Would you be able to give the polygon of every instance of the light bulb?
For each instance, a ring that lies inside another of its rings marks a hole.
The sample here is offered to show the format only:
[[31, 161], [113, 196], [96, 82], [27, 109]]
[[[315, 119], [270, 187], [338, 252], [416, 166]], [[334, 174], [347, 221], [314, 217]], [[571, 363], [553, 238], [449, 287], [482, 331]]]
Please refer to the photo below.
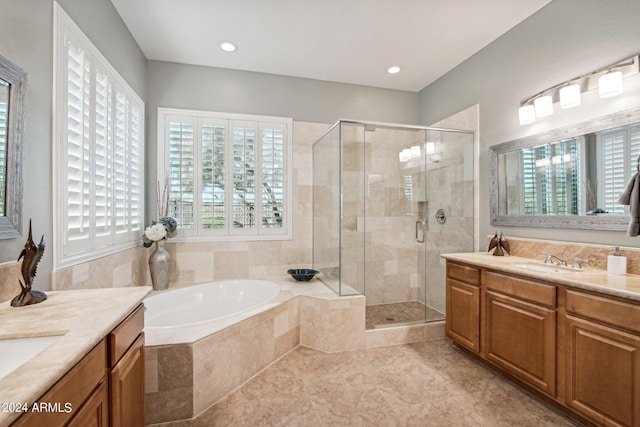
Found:
[[581, 104], [581, 89], [579, 84], [574, 84], [563, 87], [559, 90], [560, 104], [561, 108], [566, 109], [575, 107]]
[[598, 80], [599, 92], [600, 98], [603, 98], [615, 96], [621, 94], [623, 90], [623, 85], [622, 74], [619, 70], [615, 72], [610, 72], [601, 76]]
[[548, 95], [534, 99], [534, 104], [536, 117], [542, 117], [547, 116], [553, 114], [553, 103], [552, 96]]
[[518, 109], [519, 119], [519, 123], [522, 125], [529, 124], [535, 122], [536, 118], [535, 109], [533, 105], [529, 104], [523, 106]]

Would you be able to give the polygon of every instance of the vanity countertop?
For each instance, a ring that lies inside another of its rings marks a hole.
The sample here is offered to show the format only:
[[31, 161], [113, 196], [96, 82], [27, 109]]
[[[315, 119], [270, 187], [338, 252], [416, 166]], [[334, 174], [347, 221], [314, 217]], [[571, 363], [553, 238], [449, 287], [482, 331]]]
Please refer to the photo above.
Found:
[[546, 265], [540, 260], [514, 256], [497, 256], [484, 252], [473, 252], [471, 253], [460, 253], [442, 254], [441, 256], [448, 260], [472, 265], [488, 269], [519, 275], [576, 288], [597, 292], [640, 302], [640, 275], [618, 275], [610, 274], [603, 270], [589, 268], [575, 269], [568, 267], [556, 267], [567, 271], [562, 274], [536, 270], [519, 266], [517, 264], [534, 264], [542, 266]]
[[151, 290], [149, 286], [140, 287], [55, 291], [47, 292], [47, 300], [39, 304], [22, 307], [10, 307], [10, 300], [0, 304], [0, 339], [64, 334], [61, 338], [9, 374], [0, 379], [0, 426], [6, 426], [22, 414], [9, 410], [16, 406], [7, 404], [25, 403], [30, 405], [47, 391], [51, 386], [77, 363], [136, 307]]

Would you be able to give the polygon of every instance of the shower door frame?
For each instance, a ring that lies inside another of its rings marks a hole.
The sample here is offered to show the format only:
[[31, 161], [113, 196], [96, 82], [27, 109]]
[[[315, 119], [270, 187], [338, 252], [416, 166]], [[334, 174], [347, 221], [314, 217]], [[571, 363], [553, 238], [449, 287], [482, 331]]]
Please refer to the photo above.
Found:
[[[333, 290], [340, 296], [366, 295], [366, 271], [365, 275], [364, 291], [355, 293], [343, 291], [343, 220], [342, 215], [344, 211], [343, 198], [342, 199], [344, 178], [343, 175], [343, 140], [342, 125], [362, 126], [364, 131], [369, 127], [406, 131], [424, 131], [424, 138], [423, 143], [426, 142], [427, 136], [429, 131], [467, 134], [472, 136], [472, 142], [474, 145], [474, 153], [476, 144], [475, 131], [450, 128], [409, 125], [385, 122], [356, 120], [348, 119], [340, 119], [332, 125], [329, 128], [313, 145], [314, 146], [338, 127], [338, 155], [339, 195], [340, 199], [339, 203], [338, 238], [339, 242], [338, 247], [338, 288], [337, 290], [319, 277], [324, 284]], [[425, 152], [422, 156], [425, 163], [424, 178], [426, 184], [427, 161], [429, 155]], [[477, 176], [477, 163], [474, 159], [474, 181]], [[424, 280], [421, 284], [425, 289], [425, 293], [427, 284], [425, 270], [424, 275]], [[312, 245], [312, 253], [316, 250], [315, 245]], [[312, 254], [312, 258], [315, 265], [315, 254]], [[367, 171], [363, 165], [363, 175]], [[474, 241], [476, 232], [474, 228], [473, 239]], [[426, 246], [426, 237], [424, 242], [420, 242]], [[474, 199], [477, 197], [474, 188]], [[314, 220], [313, 226], [315, 229], [316, 225]], [[361, 142], [365, 144], [365, 139]], [[367, 260], [363, 260], [365, 264]], [[425, 294], [425, 302], [427, 298]]]

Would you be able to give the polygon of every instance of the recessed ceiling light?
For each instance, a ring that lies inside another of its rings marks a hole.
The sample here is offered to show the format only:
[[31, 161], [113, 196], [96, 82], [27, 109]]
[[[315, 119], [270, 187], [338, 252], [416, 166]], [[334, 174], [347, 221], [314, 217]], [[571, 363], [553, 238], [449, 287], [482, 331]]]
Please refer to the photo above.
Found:
[[219, 45], [222, 50], [226, 52], [234, 52], [237, 48], [235, 44], [229, 41], [221, 41]]
[[402, 69], [398, 66], [392, 66], [387, 69], [387, 73], [391, 74], [395, 74], [400, 72], [401, 70]]

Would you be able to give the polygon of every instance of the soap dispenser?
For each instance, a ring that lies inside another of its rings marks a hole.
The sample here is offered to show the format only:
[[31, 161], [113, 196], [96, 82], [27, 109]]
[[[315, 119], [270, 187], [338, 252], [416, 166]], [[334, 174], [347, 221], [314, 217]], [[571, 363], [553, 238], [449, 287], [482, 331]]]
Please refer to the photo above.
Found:
[[623, 256], [620, 256], [619, 247], [615, 247], [613, 255], [608, 255], [607, 264], [607, 272], [611, 274], [625, 275], [627, 271], [627, 257]]

